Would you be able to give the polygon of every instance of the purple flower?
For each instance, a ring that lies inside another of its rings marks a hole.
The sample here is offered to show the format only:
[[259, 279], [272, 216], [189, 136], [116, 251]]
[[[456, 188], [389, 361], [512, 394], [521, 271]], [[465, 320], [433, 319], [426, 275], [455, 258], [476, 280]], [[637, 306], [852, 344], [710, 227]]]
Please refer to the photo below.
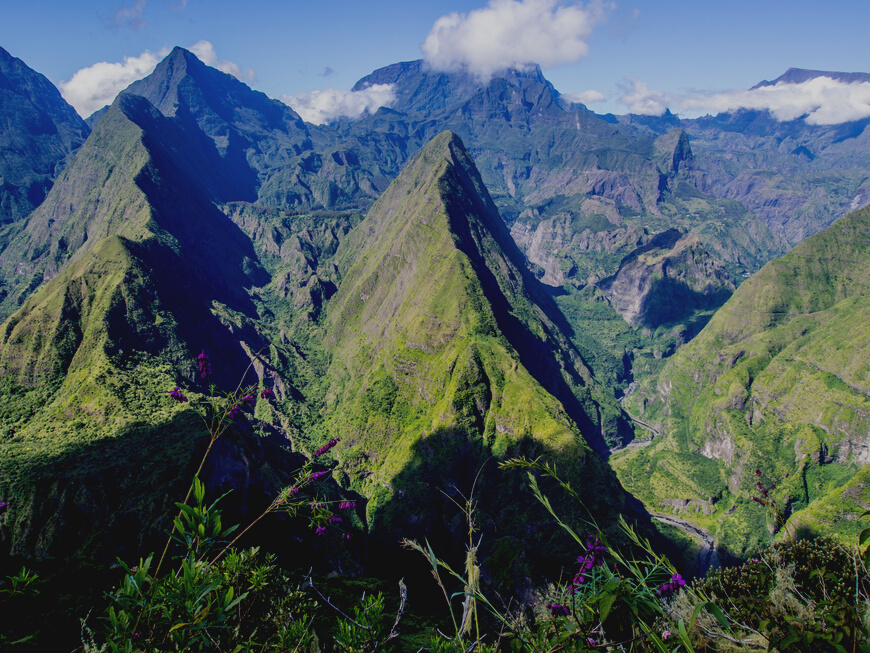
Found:
[[170, 396], [174, 399], [180, 403], [183, 403], [188, 401], [187, 397], [183, 394], [180, 388], [177, 385], [173, 390], [167, 391]]
[[206, 379], [212, 372], [210, 361], [207, 354], [203, 350], [201, 354], [197, 357], [198, 367], [202, 378]]
[[227, 417], [230, 419], [233, 419], [240, 414], [241, 410], [241, 406], [238, 404], [234, 404], [227, 413]]
[[272, 389], [267, 387], [260, 392], [260, 397], [263, 399], [268, 399], [274, 397], [274, 393]]
[[299, 493], [299, 488], [295, 486], [293, 486], [292, 488], [291, 486], [290, 493], [293, 495], [295, 495]]
[[336, 438], [332, 438], [334, 439], [330, 439], [328, 443], [314, 452], [314, 456], [318, 456], [322, 455], [331, 449], [336, 446], [339, 441], [340, 440]]
[[252, 394], [248, 394], [244, 396], [243, 396], [239, 403], [249, 406], [251, 406], [255, 404], [255, 398]]
[[338, 516], [334, 515], [333, 515], [329, 517], [328, 522], [333, 523], [340, 523], [342, 522], [342, 518]]
[[323, 534], [326, 530], [326, 526], [317, 526], [315, 532], [315, 534], [319, 536]]
[[665, 640], [669, 639], [672, 635], [673, 634], [669, 631], [664, 631], [662, 634], [662, 639]]
[[553, 617], [562, 617], [570, 615], [570, 609], [566, 606], [562, 604], [558, 603], [552, 603], [547, 605], [547, 607]]
[[339, 509], [354, 509], [356, 506], [356, 502], [354, 501], [345, 501], [339, 503]]
[[685, 585], [686, 581], [678, 573], [672, 575], [670, 580], [662, 585], [658, 592], [662, 596], [667, 596], [679, 590], [679, 588]]
[[11, 504], [9, 503], [11, 502], [0, 502], [0, 514], [2, 514], [6, 512]]
[[[603, 563], [603, 557], [607, 550], [607, 548], [596, 535], [595, 540], [587, 540], [584, 554], [578, 557], [577, 561], [580, 565], [579, 575], [587, 573], [595, 567], [600, 567]], [[579, 581], [582, 583], [586, 579]]]
[[579, 589], [581, 585], [585, 584], [586, 580], [585, 576], [582, 572], [578, 572], [573, 578], [571, 583], [569, 586], [570, 592], [575, 593]]
[[315, 472], [310, 475], [306, 480], [306, 481], [311, 482], [315, 481], [329, 473], [326, 471], [318, 471], [320, 472]]

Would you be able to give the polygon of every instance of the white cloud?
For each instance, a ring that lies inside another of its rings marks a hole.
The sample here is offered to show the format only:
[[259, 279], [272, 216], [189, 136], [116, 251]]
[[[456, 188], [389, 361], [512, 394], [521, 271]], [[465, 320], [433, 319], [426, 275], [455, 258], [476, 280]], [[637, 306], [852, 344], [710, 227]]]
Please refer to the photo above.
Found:
[[740, 109], [769, 110], [777, 120], [788, 121], [804, 117], [808, 124], [835, 124], [862, 119], [870, 116], [870, 82], [858, 82], [848, 83], [825, 77], [818, 77], [798, 84], [783, 83], [746, 90], [736, 90], [713, 93], [671, 94], [648, 90], [646, 83], [626, 77], [627, 85], [623, 87], [624, 95], [619, 99], [631, 112], [646, 115], [660, 115], [668, 108], [677, 113], [696, 115], [734, 111]]
[[645, 115], [662, 115], [672, 104], [678, 96], [665, 94], [657, 91], [651, 91], [646, 83], [627, 76], [619, 86], [623, 93], [619, 101], [628, 107], [630, 113]]
[[141, 29], [148, 24], [142, 18], [144, 10], [146, 4], [146, 0], [138, 0], [131, 6], [124, 5], [115, 12], [113, 19], [114, 24], [117, 26], [125, 25], [136, 30]]
[[251, 82], [256, 81], [256, 73], [251, 67], [245, 72], [235, 63], [220, 59], [217, 55], [213, 45], [209, 41], [201, 40], [189, 48], [197, 57], [207, 65], [215, 68], [233, 76], [242, 81]]
[[326, 124], [341, 117], [356, 119], [375, 112], [380, 106], [389, 106], [395, 99], [394, 84], [374, 84], [360, 91], [346, 91], [330, 89], [299, 93], [295, 95], [284, 95], [281, 99], [292, 108], [307, 122], [319, 125]]
[[[138, 56], [124, 58], [122, 62], [100, 62], [76, 72], [70, 80], [60, 82], [59, 87], [62, 94], [81, 116], [87, 116], [113, 101], [117, 94], [130, 84], [149, 75], [160, 61], [170, 52], [167, 48], [155, 53], [147, 50]], [[243, 81], [252, 81], [257, 77], [252, 68], [245, 73], [238, 65], [218, 58], [212, 43], [202, 40], [190, 48], [204, 63], [230, 74]]]
[[584, 6], [578, 3], [567, 4], [556, 0], [490, 0], [486, 7], [463, 14], [454, 12], [441, 17], [434, 24], [421, 48], [427, 62], [436, 70], [466, 69], [478, 77], [484, 79], [501, 70], [508, 68], [525, 68], [534, 63], [547, 67], [578, 60], [588, 54], [587, 41], [596, 25], [603, 21], [613, 5], [602, 0], [593, 0]]
[[578, 93], [567, 93], [560, 96], [569, 102], [576, 103], [581, 103], [585, 105], [592, 103], [598, 103], [603, 102], [607, 99], [604, 94], [596, 90], [589, 90]]
[[169, 52], [164, 50], [155, 54], [147, 50], [137, 57], [124, 57], [123, 62], [118, 63], [100, 62], [76, 72], [70, 80], [59, 84], [62, 95], [76, 110], [82, 116], [87, 116], [113, 101], [117, 94], [133, 82], [146, 76], [152, 72], [157, 64]]

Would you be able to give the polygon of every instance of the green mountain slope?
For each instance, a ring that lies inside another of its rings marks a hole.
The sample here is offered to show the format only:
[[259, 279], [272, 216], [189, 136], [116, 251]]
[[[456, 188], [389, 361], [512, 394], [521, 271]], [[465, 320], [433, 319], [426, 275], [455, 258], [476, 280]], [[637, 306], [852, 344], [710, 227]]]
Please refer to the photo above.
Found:
[[487, 547], [504, 547], [518, 557], [529, 534], [530, 505], [519, 478], [497, 473], [494, 461], [521, 454], [557, 460], [582, 494], [597, 497], [589, 506], [606, 521], [625, 509], [624, 498], [606, 464], [592, 450], [603, 446], [603, 434], [618, 432], [620, 417], [615, 401], [603, 393], [552, 317], [553, 303], [526, 269], [459, 138], [445, 131], [419, 152], [373, 207], [338, 253], [350, 265], [328, 310], [324, 336], [329, 359], [324, 429], [342, 442], [336, 449], [340, 471], [351, 487], [371, 498], [366, 509], [375, 534], [416, 535], [445, 529], [438, 537], [449, 542], [461, 539], [462, 525], [451, 521], [456, 509], [438, 490], [461, 502], [475, 483], [482, 523], [496, 524], [499, 532]]
[[[238, 248], [245, 247], [240, 234], [225, 230], [227, 238], [198, 229], [198, 223], [216, 211], [211, 203], [218, 195], [231, 173], [214, 167], [210, 150], [198, 146], [198, 133], [192, 133], [176, 120], [165, 118], [140, 96], [121, 96], [96, 126], [95, 130], [73, 159], [39, 209], [29, 216], [22, 229], [0, 255], [0, 272], [13, 290], [0, 306], [5, 314], [11, 312], [42, 282], [52, 278], [70, 260], [81, 256], [104, 237], [115, 234], [138, 241], [150, 235], [160, 235], [167, 242], [204, 252], [212, 248], [212, 254], [200, 260], [203, 266], [215, 265], [214, 255], [228, 254], [236, 260]], [[150, 203], [152, 197], [160, 203], [161, 213], [152, 214]], [[221, 274], [237, 272], [238, 267], [229, 267]]]
[[[2, 537], [15, 553], [65, 555], [102, 546], [132, 546], [160, 532], [165, 524], [150, 520], [167, 513], [203, 436], [203, 426], [192, 412], [171, 408], [165, 390], [185, 381], [194, 392], [207, 390], [197, 383], [192, 359], [204, 348], [215, 355], [214, 383], [232, 389], [266, 341], [252, 325], [260, 316], [251, 291], [270, 282], [249, 237], [213, 204], [209, 183], [219, 183], [198, 168], [206, 154], [197, 151], [185, 131], [141, 97], [130, 95], [116, 99], [43, 204], [45, 213], [33, 214], [18, 243], [29, 252], [33, 268], [24, 274], [54, 275], [0, 326], [0, 364], [5, 382], [0, 390], [0, 445], [3, 449], [0, 491], [13, 504]], [[237, 488], [242, 506], [281, 483], [277, 470], [291, 463], [287, 454], [262, 451], [276, 445], [242, 438], [205, 473], [219, 486]], [[283, 348], [279, 342], [250, 373], [248, 383], [274, 375], [268, 357]], [[283, 400], [293, 393], [293, 382], [289, 379], [275, 388]], [[250, 457], [264, 459], [264, 464], [253, 469], [244, 462]], [[40, 252], [37, 245], [41, 232], [51, 245]], [[293, 361], [293, 349], [284, 347], [284, 358]]]
[[[662, 430], [662, 437], [649, 447], [627, 451], [614, 462], [625, 485], [652, 507], [692, 508], [684, 500], [712, 501], [706, 515], [695, 515], [698, 521], [718, 534], [721, 543], [739, 553], [763, 536], [764, 510], [750, 500], [756, 491], [756, 469], [778, 484], [777, 499], [792, 514], [790, 526], [854, 537], [854, 518], [870, 505], [863, 483], [853, 477], [870, 459], [870, 401], [870, 338], [865, 327], [870, 310], [870, 208], [848, 215], [796, 247], [789, 254], [768, 264], [739, 288], [696, 339], [677, 352], [658, 375], [641, 385], [625, 402], [630, 412]], [[835, 503], [833, 492], [851, 500]], [[848, 482], [847, 490], [836, 489]]]

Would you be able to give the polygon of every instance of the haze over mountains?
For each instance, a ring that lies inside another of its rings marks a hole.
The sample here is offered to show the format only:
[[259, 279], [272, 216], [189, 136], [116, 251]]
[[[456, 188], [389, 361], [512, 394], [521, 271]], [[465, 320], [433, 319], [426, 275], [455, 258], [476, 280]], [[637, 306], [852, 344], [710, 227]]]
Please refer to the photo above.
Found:
[[[662, 431], [661, 441], [617, 462], [622, 482], [653, 510], [677, 510], [697, 500], [711, 506], [705, 526], [736, 505], [744, 524], [759, 520], [748, 497], [747, 470], [776, 429], [811, 434], [776, 446], [773, 474], [799, 466], [801, 478], [825, 478], [798, 506], [827, 517], [824, 506], [862, 463], [864, 413], [859, 372], [845, 378], [818, 342], [836, 341], [848, 360], [863, 360], [864, 340], [840, 338], [860, 310], [865, 211], [834, 221], [870, 202], [870, 119], [826, 127], [747, 110], [698, 118], [597, 115], [561, 96], [538, 70], [507, 71], [483, 83], [464, 73], [432, 72], [418, 60], [376, 70], [354, 88], [393, 84], [396, 101], [359, 120], [312, 126], [289, 108], [176, 47], [148, 77], [131, 85], [87, 126], [45, 79], [0, 49], [0, 223], [0, 367], [4, 374], [0, 492], [15, 500], [0, 536], [16, 554], [58, 555], [105, 531], [120, 542], [130, 525], [115, 514], [158, 515], [184, 467], [199, 434], [190, 413], [166, 403], [165, 390], [180, 383], [200, 392], [191, 361], [203, 348], [218, 360], [216, 382], [228, 389], [243, 375], [276, 391], [277, 404], [258, 403], [255, 413], [262, 443], [241, 423], [233, 446], [244, 456], [225, 455], [206, 472], [215, 485], [239, 490], [242, 511], [279, 488], [293, 453], [309, 453], [335, 436], [335, 488], [365, 502], [358, 526], [381, 538], [450, 528], [449, 501], [421, 517], [431, 487], [466, 489], [483, 466], [482, 510], [515, 534], [496, 541], [518, 561], [526, 543], [544, 537], [523, 504], [501, 506], [498, 495], [520, 488], [485, 462], [523, 453], [557, 459], [572, 479], [603, 500], [594, 508], [604, 518], [640, 511], [620, 487], [606, 454], [644, 432], [631, 416]], [[799, 357], [835, 395], [800, 408], [752, 380], [763, 369], [794, 376]], [[745, 313], [800, 315], [801, 329], [772, 318], [739, 333], [721, 325]], [[718, 533], [738, 555], [752, 534], [723, 525]], [[632, 479], [640, 459], [681, 482]], [[854, 253], [841, 258], [834, 245], [847, 230]], [[765, 350], [747, 373], [746, 341]], [[818, 274], [805, 272], [816, 260], [835, 261]], [[145, 473], [118, 476], [118, 460]], [[791, 70], [789, 79], [810, 79], [820, 73]], [[629, 388], [628, 415], [617, 400]], [[796, 347], [810, 353], [782, 358]]]

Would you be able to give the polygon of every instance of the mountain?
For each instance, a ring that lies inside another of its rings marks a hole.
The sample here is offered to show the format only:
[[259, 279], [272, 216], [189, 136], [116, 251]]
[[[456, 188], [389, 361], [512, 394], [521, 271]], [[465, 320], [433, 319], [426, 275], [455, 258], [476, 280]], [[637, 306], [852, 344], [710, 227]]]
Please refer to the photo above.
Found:
[[[419, 61], [392, 65], [371, 73], [353, 88], [360, 90], [374, 84], [392, 84], [397, 99], [392, 105], [356, 122], [341, 122], [311, 130], [315, 148], [345, 148], [364, 168], [373, 166], [387, 176], [417, 150], [422, 141], [450, 128], [467, 146], [515, 242], [546, 284], [566, 288], [570, 294], [617, 274], [623, 261], [636, 259], [657, 236], [676, 228], [697, 238], [695, 249], [719, 265], [717, 274], [731, 277], [720, 288], [728, 289], [788, 246], [736, 200], [713, 198], [692, 186], [697, 159], [687, 134], [678, 128], [659, 136], [644, 127], [615, 124], [588, 111], [584, 106], [566, 102], [536, 67], [527, 71], [508, 71], [484, 84], [463, 73], [434, 72]], [[624, 343], [586, 343], [585, 355], [600, 376], [616, 376], [616, 383], [626, 385], [632, 372], [626, 371]], [[711, 293], [702, 310], [696, 306], [667, 321], [663, 339], [671, 339], [671, 332], [695, 333], [716, 302], [724, 301], [728, 293]], [[681, 280], [677, 285], [651, 284], [649, 305], [675, 305], [689, 292]], [[609, 351], [603, 358], [587, 348], [600, 349], [602, 344]], [[599, 309], [592, 302], [582, 312], [590, 315]]]
[[205, 65], [189, 51], [176, 47], [163, 59], [149, 76], [130, 85], [123, 93], [144, 97], [164, 116], [173, 117], [191, 133], [199, 133], [202, 139], [200, 148], [212, 154], [213, 164], [211, 168], [219, 167], [226, 171], [217, 200], [255, 200], [269, 168], [288, 166], [301, 154], [312, 149], [307, 128], [297, 114], [288, 107], [253, 90], [232, 76]]
[[[452, 502], [475, 493], [481, 524], [497, 524], [495, 533], [484, 525], [486, 550], [538, 567], [544, 560], [521, 552], [544, 524], [532, 525], [534, 509], [522, 487], [524, 479], [497, 471], [495, 461], [522, 455], [561, 461], [561, 468], [586, 495], [602, 497], [589, 507], [604, 520], [626, 510], [626, 500], [606, 463], [593, 450], [604, 448], [604, 434], [619, 433], [620, 412], [612, 396], [607, 397], [561, 330], [553, 300], [528, 271], [461, 140], [449, 131], [438, 135], [414, 157], [342, 245], [338, 256], [352, 262], [328, 308], [323, 333], [330, 361], [326, 381], [325, 432], [342, 440], [336, 449], [340, 470], [354, 490], [369, 498], [367, 513], [373, 533], [383, 538], [434, 536], [451, 550], [464, 532]], [[507, 494], [515, 498], [508, 505], [499, 499]]]
[[[294, 111], [176, 48], [149, 76], [127, 88], [95, 122], [86, 140], [68, 155], [44, 200], [10, 226], [0, 258], [0, 368], [1, 496], [12, 503], [0, 536], [15, 552], [70, 556], [90, 541], [141, 546], [163, 526], [140, 530], [136, 520], [162, 512], [186, 475], [204, 435], [196, 415], [166, 398], [166, 389], [183, 384], [196, 401], [208, 394], [191, 361], [204, 349], [214, 356], [216, 390], [230, 391], [241, 378], [275, 389], [276, 404], [258, 403], [255, 420], [238, 422], [206, 474], [213, 487], [237, 490], [236, 515], [269, 501], [298, 461], [336, 436], [330, 489], [360, 501], [355, 526], [371, 534], [389, 558], [388, 535], [442, 532], [446, 551], [461, 529], [453, 503], [474, 487], [486, 525], [507, 524], [505, 532], [487, 531], [487, 555], [505, 555], [518, 577], [546, 561], [553, 533], [534, 519], [522, 478], [497, 472], [496, 462], [512, 455], [549, 456], [591, 498], [603, 524], [616, 513], [640, 514], [603, 458], [649, 428], [666, 434], [650, 446], [632, 446], [615, 456], [622, 482], [652, 507], [687, 506], [738, 553], [746, 549], [751, 523], [745, 473], [700, 452], [726, 451], [693, 429], [704, 415], [749, 415], [747, 430], [772, 429], [784, 408], [771, 408], [760, 423], [738, 403], [722, 412], [703, 382], [726, 373], [685, 368], [730, 348], [725, 340], [708, 345], [732, 304], [701, 330], [720, 305], [764, 284], [750, 275], [805, 234], [820, 230], [865, 196], [867, 158], [863, 123], [828, 127], [775, 122], [769, 114], [744, 112], [694, 120], [601, 117], [563, 99], [538, 70], [509, 71], [483, 84], [461, 74], [435, 73], [416, 61], [388, 66], [358, 84], [393, 83], [397, 101], [358, 121], [308, 126]], [[842, 452], [844, 463], [805, 468], [807, 515], [833, 497], [827, 485], [846, 478], [855, 457]], [[845, 302], [858, 295], [829, 284], [807, 293]], [[833, 280], [859, 279], [858, 267], [825, 272]], [[812, 286], [808, 279], [768, 291], [773, 296]], [[768, 441], [742, 432], [734, 447]], [[449, 494], [428, 512], [433, 486]], [[720, 527], [717, 518], [733, 507], [737, 518]], [[634, 427], [616, 398], [624, 394]], [[834, 441], [813, 431], [829, 452]], [[531, 545], [535, 560], [517, 557]]]
[[62, 168], [67, 157], [80, 146], [89, 133], [89, 128], [69, 104], [64, 101], [56, 87], [45, 77], [29, 68], [21, 61], [0, 47], [0, 151], [4, 152], [0, 160], [0, 252], [6, 243], [13, 223], [22, 219], [41, 203]]
[[[254, 91], [232, 77], [203, 65], [192, 53], [176, 47], [146, 79], [133, 84], [121, 95], [143, 97], [167, 120], [162, 128], [176, 133], [165, 142], [187, 179], [224, 213], [238, 216], [237, 203], [260, 207], [245, 217], [254, 233], [264, 234], [250, 219], [265, 206], [286, 212], [344, 209], [358, 213], [367, 209], [416, 150], [446, 126], [465, 131], [475, 156], [483, 163], [484, 183], [497, 189], [494, 200], [502, 213], [522, 215], [513, 223], [513, 236], [550, 285], [567, 284], [575, 289], [615, 274], [624, 260], [675, 224], [698, 235], [700, 245], [735, 275], [758, 266], [782, 246], [735, 203], [717, 200], [711, 203], [686, 190], [682, 179], [693, 167], [694, 156], [688, 139], [678, 131], [656, 139], [605, 122], [576, 104], [569, 109], [537, 68], [527, 72], [511, 71], [485, 85], [462, 75], [427, 72], [419, 62], [387, 67], [359, 84], [396, 83], [400, 100], [396, 109], [383, 109], [363, 121], [318, 128], [304, 124], [291, 109]], [[90, 157], [81, 154], [58, 192], [49, 197], [16, 231], [5, 253], [0, 253], [0, 281], [6, 290], [0, 305], [0, 317], [15, 311], [34, 289], [56, 274], [70, 257], [80, 255], [110, 231], [109, 222], [125, 223], [142, 201], [114, 202], [128, 188], [124, 170], [101, 160], [105, 152], [89, 146]], [[118, 137], [129, 145], [135, 141], [111, 132], [130, 127], [105, 114], [93, 125], [100, 144]], [[307, 259], [301, 269], [329, 292], [333, 281], [317, 275]], [[525, 158], [524, 170], [505, 176], [506, 166]], [[528, 242], [555, 242], [559, 247], [528, 246]], [[725, 212], [728, 222], [708, 220]], [[649, 287], [653, 295], [666, 287], [659, 284]], [[313, 288], [319, 305], [325, 293]], [[595, 353], [584, 350], [585, 357], [597, 361]], [[296, 290], [295, 302], [307, 302]], [[607, 373], [621, 365], [607, 363]], [[171, 148], [172, 140], [184, 146]]]
[[[392, 84], [397, 98], [391, 107], [354, 123], [333, 126], [340, 142], [362, 141], [385, 134], [400, 136], [403, 150], [412, 154], [420, 139], [429, 139], [444, 128], [454, 131], [467, 144], [500, 211], [527, 257], [548, 272], [547, 283], [581, 285], [615, 273], [620, 260], [631, 253], [644, 239], [675, 226], [697, 231], [704, 245], [722, 259], [736, 276], [753, 270], [784, 250], [784, 245], [741, 206], [705, 196], [683, 183], [692, 161], [691, 146], [678, 130], [662, 139], [634, 126], [616, 124], [587, 110], [584, 106], [566, 102], [536, 67], [526, 71], [509, 70], [484, 84], [461, 72], [444, 73], [429, 70], [421, 60], [388, 66], [360, 80], [354, 88], [358, 90], [374, 84]], [[555, 232], [566, 232], [558, 247], [546, 251], [526, 246], [530, 241], [552, 241]], [[724, 225], [715, 218], [725, 213], [729, 218]], [[746, 240], [744, 233], [753, 232], [758, 237]]]
[[[660, 374], [643, 382], [624, 402], [630, 412], [662, 432], [649, 446], [626, 451], [614, 463], [625, 486], [656, 510], [688, 510], [691, 519], [713, 531], [722, 545], [741, 555], [751, 550], [765, 530], [765, 511], [750, 499], [757, 494], [755, 469], [778, 486], [776, 498], [791, 516], [790, 529], [854, 537], [854, 519], [870, 505], [863, 468], [870, 459], [868, 434], [870, 347], [865, 326], [870, 305], [870, 207], [850, 214], [796, 246], [788, 255], [773, 261], [741, 285], [698, 336], [669, 359]], [[703, 513], [691, 511], [705, 505]]]
[[819, 77], [825, 77], [846, 83], [851, 83], [870, 82], [870, 74], [861, 72], [851, 73], [828, 71], [823, 71], [794, 68], [789, 68], [784, 74], [771, 81], [764, 80], [752, 87], [753, 90], [758, 88], [780, 84], [798, 84], [806, 82]]
[[[22, 246], [30, 265], [21, 276], [50, 277], [0, 328], [0, 367], [3, 371], [2, 401], [3, 465], [0, 474], [0, 492], [15, 505], [1, 537], [14, 553], [40, 556], [71, 555], [93, 546], [92, 552], [147, 545], [166, 525], [159, 520], [181, 491], [204, 433], [196, 413], [175, 409], [166, 402], [166, 390], [188, 378], [192, 391], [208, 389], [194, 384], [194, 356], [203, 349], [221, 354], [213, 379], [220, 387], [233, 388], [265, 342], [249, 324], [260, 317], [251, 290], [270, 281], [248, 236], [212, 203], [221, 174], [207, 175], [210, 149], [180, 121], [162, 116], [145, 98], [127, 94], [117, 98], [4, 256]], [[243, 437], [244, 430], [233, 432], [222, 452], [203, 473], [218, 486], [237, 489], [240, 505], [249, 507], [288, 478], [291, 463], [280, 444]], [[249, 381], [273, 375], [267, 359], [250, 372]], [[272, 461], [251, 469], [244, 461], [261, 456]]]
[[[445, 504], [423, 523], [417, 518], [431, 497], [421, 495], [421, 476], [448, 492], [465, 491], [481, 466], [480, 509], [518, 527], [534, 505], [520, 474], [505, 478], [490, 458], [545, 454], [562, 461], [575, 484], [605, 498], [594, 507], [603, 520], [630, 509], [613, 473], [595, 452], [627, 426], [613, 395], [598, 384], [563, 330], [567, 328], [548, 290], [530, 274], [462, 144], [450, 133], [438, 137], [411, 162], [360, 224], [357, 214], [334, 212], [293, 213], [248, 201], [252, 187], [231, 181], [234, 135], [223, 151], [208, 133], [215, 120], [198, 121], [183, 100], [166, 101], [161, 112], [147, 97], [130, 91], [120, 94], [1, 257], [0, 267], [16, 285], [21, 302], [0, 328], [3, 464], [0, 468], [0, 494], [12, 503], [1, 536], [13, 553], [44, 557], [145, 548], [166, 524], [156, 519], [178, 495], [205, 436], [197, 414], [168, 400], [166, 389], [182, 383], [196, 400], [209, 390], [196, 377], [192, 359], [203, 349], [214, 353], [216, 386], [230, 390], [240, 377], [274, 387], [279, 404], [257, 406], [259, 439], [243, 421], [231, 430], [203, 474], [215, 490], [236, 489], [236, 515], [252, 510], [280, 488], [299, 459], [336, 435], [342, 436], [334, 478], [366, 507], [362, 525], [383, 541], [399, 532], [423, 534], [454, 519], [453, 504]], [[549, 541], [537, 527], [492, 542], [504, 556], [512, 550], [519, 574], [548, 563], [546, 555], [520, 560], [525, 541]], [[195, 97], [196, 65], [192, 81], [178, 81], [178, 98]], [[507, 512], [498, 499], [508, 486], [521, 497]], [[361, 292], [374, 313], [358, 312]], [[226, 93], [201, 110], [206, 113], [226, 100]]]
[[[769, 110], [742, 110], [680, 122], [692, 141], [694, 152], [704, 155], [698, 157], [698, 168], [691, 181], [698, 190], [713, 197], [733, 199], [741, 203], [791, 246], [826, 227], [838, 218], [870, 203], [870, 187], [868, 183], [870, 118], [832, 125], [812, 124], [801, 118], [787, 121], [777, 120]], [[847, 83], [870, 82], [870, 74], [819, 71], [792, 68], [772, 82], [764, 80], [752, 89], [781, 84], [799, 84], [821, 76]]]
[[715, 261], [700, 244], [697, 236], [674, 229], [659, 234], [643, 247], [636, 250], [622, 261], [616, 274], [597, 283], [613, 306], [629, 324], [638, 324], [651, 328], [690, 317], [696, 312], [719, 307], [734, 292], [734, 286], [722, 265]]

